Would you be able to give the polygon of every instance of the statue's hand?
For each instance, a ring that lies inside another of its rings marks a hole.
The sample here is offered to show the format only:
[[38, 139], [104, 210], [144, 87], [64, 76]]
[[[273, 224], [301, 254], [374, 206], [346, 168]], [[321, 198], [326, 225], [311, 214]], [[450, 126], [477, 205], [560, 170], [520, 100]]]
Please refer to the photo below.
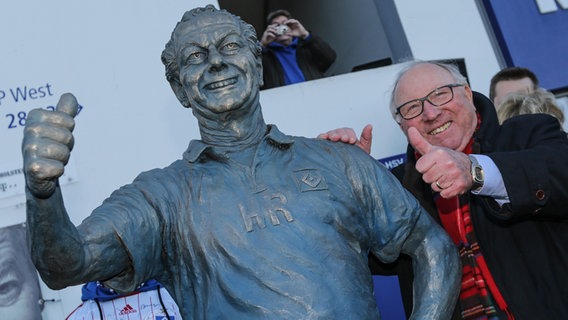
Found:
[[67, 164], [74, 141], [72, 133], [75, 123], [73, 118], [78, 113], [78, 104], [76, 99], [70, 92], [61, 96], [55, 111], [36, 109], [30, 111], [27, 117], [22, 146], [22, 151], [24, 163], [24, 171], [27, 186], [33, 195], [39, 198], [47, 198], [52, 195], [55, 190], [57, 179], [63, 174], [65, 165]]

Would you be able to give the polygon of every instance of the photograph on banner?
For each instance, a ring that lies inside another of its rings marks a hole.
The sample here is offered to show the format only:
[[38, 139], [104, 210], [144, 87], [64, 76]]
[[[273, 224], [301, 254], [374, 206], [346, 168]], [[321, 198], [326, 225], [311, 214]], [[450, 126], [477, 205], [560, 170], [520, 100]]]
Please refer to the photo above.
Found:
[[3, 319], [28, 319], [33, 320], [42, 319], [41, 312], [43, 308], [43, 302], [40, 289], [40, 281], [38, 275], [30, 257], [26, 242], [26, 229], [25, 224], [18, 224], [7, 227], [0, 228], [0, 313]]

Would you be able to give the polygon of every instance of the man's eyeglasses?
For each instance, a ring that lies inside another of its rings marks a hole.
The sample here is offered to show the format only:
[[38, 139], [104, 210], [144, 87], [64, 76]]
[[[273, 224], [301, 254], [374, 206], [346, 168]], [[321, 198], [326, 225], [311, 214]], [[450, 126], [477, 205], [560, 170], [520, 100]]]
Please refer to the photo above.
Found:
[[434, 106], [441, 106], [451, 101], [454, 97], [453, 88], [458, 87], [465, 86], [462, 84], [447, 84], [449, 85], [442, 86], [435, 89], [422, 98], [412, 100], [405, 103], [400, 106], [396, 109], [396, 114], [400, 115], [403, 119], [408, 120], [415, 118], [422, 114], [424, 109], [424, 102], [427, 101]]

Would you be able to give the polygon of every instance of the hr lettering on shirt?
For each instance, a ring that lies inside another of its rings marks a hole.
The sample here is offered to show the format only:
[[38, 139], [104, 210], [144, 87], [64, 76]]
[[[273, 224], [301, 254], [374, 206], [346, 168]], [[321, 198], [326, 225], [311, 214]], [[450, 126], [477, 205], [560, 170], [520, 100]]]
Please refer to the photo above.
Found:
[[[263, 229], [269, 226], [278, 226], [285, 222], [291, 223], [295, 220], [291, 212], [287, 207], [288, 201], [287, 197], [281, 192], [270, 192], [264, 189], [255, 192], [255, 196], [251, 197], [246, 205], [242, 202], [238, 204], [238, 208], [244, 223], [245, 228], [247, 232], [253, 232], [255, 228]], [[318, 169], [305, 168], [293, 170], [293, 177], [296, 182], [297, 190], [300, 193], [328, 190], [328, 186], [324, 176]]]
[[256, 226], [261, 229], [267, 228], [267, 219], [272, 226], [277, 226], [284, 222], [292, 223], [294, 219], [290, 211], [286, 208], [287, 200], [286, 196], [281, 193], [270, 193], [261, 198], [266, 205], [260, 205], [254, 206], [258, 209], [251, 209], [251, 205], [246, 205], [243, 203], [239, 203], [238, 207], [247, 232], [253, 232]]

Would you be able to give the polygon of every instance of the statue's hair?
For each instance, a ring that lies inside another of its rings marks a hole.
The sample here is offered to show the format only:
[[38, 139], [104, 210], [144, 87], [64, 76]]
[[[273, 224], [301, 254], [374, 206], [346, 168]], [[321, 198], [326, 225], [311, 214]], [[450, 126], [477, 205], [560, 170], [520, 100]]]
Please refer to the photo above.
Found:
[[454, 79], [454, 83], [463, 85], [468, 86], [467, 78], [463, 75], [461, 73], [458, 66], [452, 63], [444, 63], [436, 61], [430, 61], [414, 60], [404, 67], [398, 74], [394, 83], [391, 93], [390, 101], [389, 106], [391, 114], [394, 120], [399, 124], [402, 118], [396, 112], [397, 105], [395, 105], [395, 94], [397, 86], [400, 80], [404, 74], [418, 65], [424, 64], [428, 64], [435, 65], [448, 71], [453, 78]]
[[[255, 28], [251, 25], [247, 23], [239, 17], [223, 9], [218, 9], [212, 5], [206, 5], [208, 6], [195, 8], [184, 13], [181, 20], [177, 23], [173, 31], [170, 39], [167, 43], [162, 53], [161, 58], [163, 65], [164, 63], [166, 74], [166, 78], [170, 83], [174, 82], [180, 84], [179, 67], [176, 60], [176, 55], [175, 40], [174, 38], [175, 32], [181, 23], [187, 22], [203, 14], [220, 14], [228, 16], [232, 18], [237, 22], [244, 37], [247, 41], [249, 48], [256, 58], [260, 60], [262, 53], [262, 49], [257, 37]], [[189, 107], [189, 101], [181, 101], [184, 106]]]

